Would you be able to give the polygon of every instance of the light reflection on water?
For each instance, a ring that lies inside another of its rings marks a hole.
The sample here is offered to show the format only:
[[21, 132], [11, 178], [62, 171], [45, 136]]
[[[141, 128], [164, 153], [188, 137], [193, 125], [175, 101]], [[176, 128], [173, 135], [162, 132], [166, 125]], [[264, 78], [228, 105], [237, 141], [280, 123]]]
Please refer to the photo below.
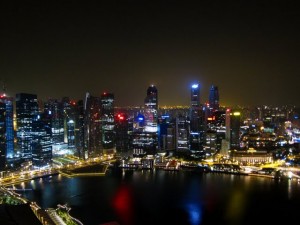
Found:
[[86, 225], [95, 225], [115, 221], [128, 225], [135, 224], [161, 224], [161, 221], [170, 221], [166, 224], [200, 225], [207, 224], [252, 224], [256, 221], [254, 215], [262, 217], [265, 222], [269, 224], [273, 219], [268, 215], [278, 214], [287, 221], [292, 220], [293, 216], [300, 210], [299, 204], [300, 200], [300, 184], [292, 180], [278, 181], [256, 177], [206, 173], [202, 174], [187, 172], [157, 171], [128, 171], [115, 172], [109, 171], [106, 177], [82, 177], [66, 178], [60, 175], [54, 176], [50, 179], [41, 179], [27, 182], [21, 185], [16, 185], [16, 189], [22, 187], [34, 190], [23, 193], [26, 198], [36, 202], [43, 208], [55, 208], [57, 204], [67, 204], [72, 208], [71, 213]]

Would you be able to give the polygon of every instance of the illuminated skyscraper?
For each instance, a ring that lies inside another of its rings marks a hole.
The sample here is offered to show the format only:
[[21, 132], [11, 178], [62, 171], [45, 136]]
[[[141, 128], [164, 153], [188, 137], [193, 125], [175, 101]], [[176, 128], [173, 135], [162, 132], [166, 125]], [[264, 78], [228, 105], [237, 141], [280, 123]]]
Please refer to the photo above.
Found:
[[137, 118], [136, 128], [132, 135], [132, 141], [133, 153], [135, 156], [152, 155], [156, 153], [158, 146], [158, 123], [157, 119], [158, 119], [157, 115], [158, 111], [158, 93], [157, 88], [152, 84], [147, 90], [147, 94], [144, 103], [144, 115], [140, 114]]
[[16, 108], [17, 130], [17, 141], [21, 156], [25, 161], [30, 160], [31, 162], [32, 158], [32, 152], [31, 143], [33, 138], [32, 135], [32, 126], [33, 120], [39, 113], [39, 111], [37, 99], [37, 95], [32, 94], [20, 93], [16, 95]]
[[129, 149], [129, 136], [128, 131], [129, 129], [128, 118], [127, 114], [123, 113], [118, 113], [115, 117], [115, 133], [116, 151], [119, 153], [127, 152]]
[[32, 123], [32, 133], [31, 131], [32, 138], [30, 146], [31, 146], [32, 152], [32, 163], [33, 167], [38, 168], [46, 167], [50, 167], [52, 163], [52, 144], [51, 133], [49, 129], [46, 129], [47, 125], [40, 115], [37, 115], [33, 118]]
[[186, 117], [185, 116], [181, 116], [179, 115], [176, 119], [176, 150], [180, 152], [187, 152], [189, 149], [189, 135], [190, 131], [189, 130], [189, 124]]
[[79, 158], [84, 159], [85, 154], [84, 149], [84, 133], [85, 129], [84, 122], [85, 119], [84, 108], [83, 100], [79, 100], [76, 105], [76, 109], [75, 126], [75, 145], [77, 152], [76, 152]]
[[145, 118], [145, 131], [148, 132], [152, 132], [156, 133], [158, 128], [157, 124], [158, 102], [158, 93], [157, 88], [153, 85], [151, 85], [147, 90], [147, 95], [144, 102], [145, 104], [145, 110], [144, 114]]
[[111, 93], [106, 93], [106, 92], [101, 95], [101, 131], [102, 143], [103, 149], [108, 150], [113, 150], [115, 144], [114, 139], [115, 139], [114, 122], [114, 95]]
[[191, 96], [190, 117], [190, 124], [189, 143], [189, 147], [192, 154], [192, 156], [194, 156], [198, 158], [202, 158], [206, 155], [205, 154], [203, 150], [205, 126], [204, 123], [204, 115], [200, 102], [200, 89], [199, 84], [193, 84], [191, 88]]
[[0, 171], [2, 171], [5, 169], [6, 163], [6, 154], [7, 150], [6, 141], [6, 118], [5, 114], [6, 110], [6, 104], [0, 101]]
[[56, 149], [55, 145], [56, 146], [58, 146], [64, 143], [64, 119], [63, 104], [57, 100], [55, 99], [50, 99], [45, 103], [44, 108], [44, 110], [47, 115], [48, 113], [51, 123], [52, 137], [53, 147]]
[[200, 95], [200, 89], [199, 84], [193, 84], [191, 88], [191, 96], [190, 115], [190, 128], [191, 132], [198, 132], [200, 129], [201, 118], [201, 114]]
[[86, 93], [86, 96], [84, 106], [84, 149], [83, 158], [86, 159], [92, 154], [100, 152], [102, 148], [101, 141], [101, 101], [99, 97], [96, 97], [92, 96], [88, 93]]
[[4, 94], [0, 96], [0, 102], [4, 104], [5, 104], [5, 126], [6, 150], [6, 158], [8, 159], [13, 158], [14, 154], [14, 137], [13, 118], [13, 98], [9, 97]]
[[241, 117], [241, 113], [233, 110], [230, 114], [230, 149], [234, 150], [239, 149], [240, 149], [240, 135]]
[[64, 97], [62, 100], [63, 111], [64, 125], [64, 142], [68, 144], [68, 148], [74, 150], [75, 148], [75, 139], [76, 131], [75, 133], [76, 121], [76, 117], [78, 116], [78, 112], [76, 102], [71, 100], [67, 97]]
[[213, 85], [212, 85], [210, 89], [209, 96], [209, 107], [211, 112], [215, 112], [215, 111], [219, 110], [219, 94], [218, 87]]

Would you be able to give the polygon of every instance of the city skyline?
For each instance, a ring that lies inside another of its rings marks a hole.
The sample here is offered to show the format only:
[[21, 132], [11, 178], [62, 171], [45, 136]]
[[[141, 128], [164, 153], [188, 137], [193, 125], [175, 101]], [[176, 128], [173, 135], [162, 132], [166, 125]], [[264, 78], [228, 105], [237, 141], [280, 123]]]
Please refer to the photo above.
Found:
[[60, 99], [65, 96], [78, 100], [84, 98], [86, 91], [98, 97], [105, 91], [115, 94], [115, 106], [143, 106], [143, 97], [148, 86], [154, 84], [159, 91], [159, 106], [170, 105], [189, 105], [189, 91], [192, 84], [196, 82], [200, 84], [200, 95], [201, 103], [208, 102], [209, 88], [213, 85], [218, 86], [220, 95], [220, 105], [294, 105], [299, 106], [297, 94], [299, 87], [299, 68], [296, 60], [299, 56], [299, 32], [297, 28], [298, 11], [292, 2], [253, 1], [249, 2], [235, 1], [230, 3], [218, 2], [211, 3], [205, 2], [198, 3], [175, 1], [154, 2], [126, 1], [120, 3], [115, 2], [105, 3], [71, 3], [64, 2], [54, 3], [4, 3], [1, 12], [1, 25], [2, 29], [1, 42], [1, 54], [0, 79], [6, 86], [6, 93], [13, 98], [18, 93], [28, 93], [37, 94], [39, 99], [55, 98]]

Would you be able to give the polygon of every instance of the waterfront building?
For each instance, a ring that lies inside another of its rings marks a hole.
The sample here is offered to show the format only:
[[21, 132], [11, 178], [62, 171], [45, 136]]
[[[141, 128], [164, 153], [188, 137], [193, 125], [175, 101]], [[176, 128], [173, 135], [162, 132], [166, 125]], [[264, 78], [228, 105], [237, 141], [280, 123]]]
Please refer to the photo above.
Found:
[[32, 126], [33, 120], [39, 113], [39, 109], [37, 99], [37, 95], [33, 94], [22, 93], [18, 93], [17, 95], [16, 93], [16, 111], [17, 133], [17, 142], [19, 150], [20, 150], [21, 158], [26, 161], [31, 161], [32, 159], [32, 151], [31, 147], [32, 135]]
[[231, 156], [230, 156], [233, 161], [237, 161], [240, 165], [259, 165], [265, 163], [272, 163], [273, 161], [273, 157], [272, 153], [268, 153], [267, 151], [257, 151], [253, 149], [249, 149], [251, 150], [243, 151], [237, 151], [235, 150], [231, 151]]

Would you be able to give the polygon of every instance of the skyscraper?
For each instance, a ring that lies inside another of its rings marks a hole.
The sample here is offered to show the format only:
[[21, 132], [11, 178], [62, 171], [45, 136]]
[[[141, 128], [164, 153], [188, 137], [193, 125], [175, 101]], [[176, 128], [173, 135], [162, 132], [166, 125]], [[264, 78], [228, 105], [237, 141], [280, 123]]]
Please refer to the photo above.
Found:
[[205, 156], [205, 154], [203, 150], [205, 128], [203, 111], [201, 107], [200, 100], [200, 89], [199, 84], [193, 84], [191, 88], [191, 95], [190, 116], [190, 124], [189, 143], [189, 147], [192, 154], [192, 156], [196, 156], [197, 158], [201, 157], [201, 158]]
[[148, 132], [152, 132], [156, 133], [158, 128], [157, 126], [157, 122], [158, 104], [158, 93], [157, 89], [154, 85], [150, 85], [147, 90], [147, 94], [144, 102], [145, 106], [145, 110], [144, 114], [145, 118], [145, 131]]
[[5, 131], [6, 145], [6, 158], [13, 158], [14, 154], [14, 137], [13, 118], [13, 98], [11, 97], [9, 97], [4, 94], [0, 96], [0, 102], [5, 104], [5, 127], [6, 133]]
[[132, 135], [132, 141], [133, 153], [135, 156], [152, 155], [156, 153], [158, 146], [158, 116], [157, 118], [158, 110], [158, 93], [157, 89], [154, 85], [150, 85], [147, 90], [146, 96], [144, 102], [144, 111], [143, 115], [139, 114], [137, 117], [137, 125], [138, 125]]
[[52, 141], [55, 149], [64, 142], [64, 119], [63, 106], [62, 102], [59, 101], [55, 99], [49, 99], [46, 103], [44, 107], [44, 109], [45, 113], [49, 115], [51, 124], [52, 134]]
[[76, 109], [75, 126], [75, 145], [77, 152], [78, 157], [79, 157], [82, 159], [84, 159], [85, 154], [84, 149], [84, 136], [85, 128], [84, 123], [85, 119], [84, 108], [83, 100], [79, 100], [76, 105], [75, 111]]
[[215, 111], [219, 110], [219, 94], [218, 87], [213, 85], [212, 85], [210, 89], [209, 96], [209, 107], [211, 112], [215, 112]]
[[109, 150], [113, 150], [115, 144], [114, 117], [114, 94], [104, 92], [101, 96], [101, 131], [102, 143], [103, 149]]
[[128, 128], [129, 130], [128, 118], [127, 114], [123, 113], [118, 113], [115, 117], [115, 134], [116, 150], [119, 154], [120, 153], [128, 152], [129, 148], [129, 139]]
[[197, 132], [200, 130], [201, 116], [200, 97], [200, 89], [199, 84], [193, 84], [191, 88], [191, 94], [190, 113], [190, 128], [191, 132]]
[[32, 126], [33, 120], [39, 113], [39, 111], [37, 99], [37, 95], [33, 94], [19, 93], [20, 94], [16, 94], [16, 108], [17, 130], [17, 140], [19, 151], [20, 149], [21, 156], [25, 161], [30, 160], [32, 160], [32, 151], [31, 147], [32, 135]]
[[83, 158], [86, 159], [91, 155], [97, 152], [100, 152], [102, 148], [101, 141], [101, 102], [100, 97], [95, 97], [91, 95], [89, 94], [91, 93], [86, 93], [86, 96], [84, 106], [84, 153]]
[[32, 152], [32, 166], [36, 168], [47, 167], [51, 166], [52, 158], [52, 146], [51, 133], [49, 129], [45, 129], [46, 127], [45, 120], [42, 119], [40, 115], [38, 115], [33, 118], [32, 123], [32, 130], [31, 134], [32, 138], [30, 146], [31, 146]]
[[6, 120], [5, 116], [6, 108], [6, 104], [0, 101], [0, 171], [2, 171], [5, 169], [6, 163], [6, 154], [7, 150], [6, 141]]
[[241, 114], [239, 111], [235, 111], [233, 110], [230, 114], [230, 149], [234, 150], [235, 149], [240, 149], [240, 134], [241, 118]]

